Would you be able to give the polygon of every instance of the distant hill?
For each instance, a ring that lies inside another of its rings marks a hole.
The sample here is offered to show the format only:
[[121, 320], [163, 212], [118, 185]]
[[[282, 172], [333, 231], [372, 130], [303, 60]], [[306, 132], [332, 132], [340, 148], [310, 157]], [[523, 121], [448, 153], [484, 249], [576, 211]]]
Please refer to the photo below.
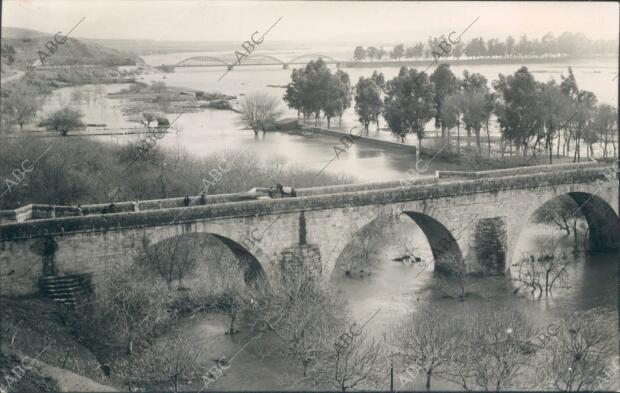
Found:
[[[142, 60], [136, 55], [124, 53], [115, 49], [111, 49], [95, 43], [69, 37], [65, 43], [59, 46], [55, 53], [44, 59], [44, 66], [94, 65], [117, 66], [142, 64]], [[44, 44], [55, 39], [53, 35], [27, 29], [8, 27], [3, 27], [1, 43], [2, 48], [0, 60], [3, 76], [10, 71], [20, 70], [25, 71], [27, 65], [37, 63], [40, 58], [39, 51], [49, 53]]]
[[[138, 55], [145, 55], [186, 52], [207, 52], [230, 51], [231, 53], [240, 48], [241, 42], [237, 41], [171, 41], [128, 39], [82, 39], [83, 41], [97, 44], [116, 49], [126, 53], [130, 53]], [[260, 49], [281, 50], [290, 50], [299, 48], [300, 44], [295, 42], [275, 41], [267, 41], [260, 45]]]
[[23, 39], [41, 37], [48, 37], [50, 34], [34, 30], [14, 27], [1, 27], [1, 34], [2, 38], [9, 39]]

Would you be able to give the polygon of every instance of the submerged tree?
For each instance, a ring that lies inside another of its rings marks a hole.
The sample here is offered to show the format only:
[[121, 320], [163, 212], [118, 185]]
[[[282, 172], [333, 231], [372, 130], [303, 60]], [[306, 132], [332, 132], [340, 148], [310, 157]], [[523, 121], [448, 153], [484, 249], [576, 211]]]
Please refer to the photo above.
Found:
[[350, 106], [351, 98], [351, 89], [349, 76], [346, 72], [339, 70], [333, 75], [323, 60], [320, 58], [309, 62], [303, 69], [293, 71], [291, 75], [292, 81], [287, 86], [284, 98], [289, 107], [296, 109], [304, 115], [304, 119], [311, 114], [315, 116], [316, 127], [322, 112], [330, 124], [331, 118], [336, 116], [341, 117], [345, 110]]
[[322, 104], [322, 107], [324, 114], [327, 119], [327, 126], [330, 127], [332, 117], [338, 116], [341, 124], [342, 115], [346, 109], [350, 107], [351, 103], [351, 87], [349, 77], [347, 73], [339, 69], [334, 75], [330, 75], [331, 82], [327, 84], [326, 99]]
[[430, 78], [434, 85], [435, 109], [435, 126], [436, 128], [440, 127], [442, 132], [442, 138], [445, 138], [446, 129], [449, 129], [454, 123], [451, 119], [441, 115], [444, 113], [445, 115], [444, 106], [445, 99], [455, 93], [458, 87], [457, 84], [457, 79], [450, 69], [448, 64], [440, 64], [433, 73]]
[[345, 255], [344, 253], [341, 260], [343, 265], [344, 273], [346, 276], [350, 276], [357, 270], [361, 272], [363, 269], [370, 265], [373, 259], [378, 253], [381, 245], [379, 240], [380, 228], [371, 224], [370, 226], [364, 228], [360, 231], [351, 231], [351, 235], [353, 239], [351, 247]]
[[261, 129], [264, 133], [267, 128], [271, 127], [278, 120], [282, 113], [279, 107], [280, 103], [278, 98], [266, 93], [253, 93], [246, 96], [241, 100], [240, 109], [241, 122], [246, 126], [252, 129], [256, 136]]
[[552, 164], [553, 141], [562, 124], [569, 119], [571, 106], [571, 102], [562, 92], [560, 87], [552, 80], [548, 82], [540, 84], [540, 100], [544, 125], [545, 143], [549, 153], [549, 164]]
[[540, 98], [537, 87], [537, 83], [527, 67], [522, 67], [513, 75], [505, 76], [500, 73], [499, 78], [493, 85], [498, 94], [499, 101], [496, 107], [496, 112], [503, 139], [510, 142], [523, 149], [523, 156], [527, 155], [528, 148], [532, 145], [532, 140], [538, 141], [537, 137], [542, 134], [543, 122], [541, 111]]
[[425, 134], [425, 124], [434, 117], [436, 113], [433, 90], [433, 84], [425, 73], [420, 73], [416, 70], [403, 67], [400, 71], [398, 76], [387, 82], [386, 87], [386, 94], [384, 100], [384, 110], [383, 114], [393, 134], [403, 142], [406, 136], [410, 133], [415, 133], [418, 140], [418, 152], [421, 152], [421, 144]]
[[598, 105], [593, 119], [589, 126], [593, 132], [598, 135], [598, 139], [603, 149], [603, 157], [609, 157], [608, 145], [612, 143], [613, 149], [613, 157], [616, 157], [616, 149], [614, 139], [614, 132], [617, 129], [618, 115], [616, 108], [610, 105], [604, 104]]
[[382, 107], [382, 105], [379, 88], [371, 78], [360, 77], [355, 89], [355, 110], [358, 115], [358, 119], [364, 126], [367, 133], [370, 122], [378, 122]]
[[443, 103], [440, 114], [441, 123], [446, 127], [448, 136], [448, 143], [450, 143], [450, 129], [457, 127], [457, 153], [460, 153], [460, 127], [464, 104], [463, 102], [464, 98], [461, 92], [457, 92], [447, 97], [446, 97]]
[[572, 230], [574, 235], [575, 249], [578, 245], [577, 234], [578, 222], [585, 219], [579, 205], [568, 195], [563, 195], [552, 200], [544, 204], [534, 212], [533, 219], [536, 223], [551, 225], [566, 232], [566, 236], [570, 236]]
[[546, 297], [551, 295], [554, 288], [566, 288], [568, 279], [568, 267], [570, 263], [567, 253], [559, 249], [559, 245], [557, 241], [552, 240], [545, 242], [545, 249], [540, 250], [537, 256], [531, 255], [525, 255], [520, 261], [513, 265], [514, 269], [512, 280], [519, 285], [515, 293], [522, 289], [529, 290], [532, 298], [540, 298], [544, 295]]
[[80, 119], [84, 116], [80, 111], [66, 107], [62, 109], [55, 111], [40, 122], [39, 126], [55, 130], [65, 137], [70, 131], [84, 127], [84, 123]]

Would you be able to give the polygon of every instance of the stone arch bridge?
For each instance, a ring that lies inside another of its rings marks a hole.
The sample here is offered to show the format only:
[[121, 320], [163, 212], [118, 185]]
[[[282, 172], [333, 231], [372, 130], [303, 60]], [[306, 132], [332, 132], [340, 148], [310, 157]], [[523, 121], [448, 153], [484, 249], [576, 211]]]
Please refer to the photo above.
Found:
[[381, 217], [396, 214], [408, 216], [419, 225], [429, 241], [438, 270], [447, 257], [464, 258], [469, 273], [506, 274], [520, 234], [535, 210], [554, 198], [567, 194], [574, 199], [587, 219], [590, 230], [590, 247], [591, 251], [616, 249], [618, 245], [618, 185], [615, 180], [615, 168], [592, 163], [530, 167], [482, 172], [438, 172], [433, 176], [398, 181], [299, 189], [296, 197], [249, 201], [246, 193], [208, 196], [206, 204], [184, 207], [182, 198], [139, 202], [139, 211], [130, 203], [118, 203], [114, 214], [100, 214], [105, 205], [82, 206], [82, 215], [78, 216], [74, 207], [57, 207], [53, 219], [45, 206], [31, 205], [16, 210], [0, 212], [0, 283], [3, 294], [26, 294], [35, 291], [37, 280], [43, 275], [42, 260], [55, 259], [57, 274], [92, 272], [95, 282], [120, 265], [131, 263], [142, 239], [147, 238], [152, 245], [168, 238], [191, 233], [209, 233], [220, 239], [238, 256], [247, 256], [260, 265], [269, 280], [278, 280], [290, 271], [301, 269], [313, 272], [324, 279], [330, 277], [340, 254], [358, 232]]

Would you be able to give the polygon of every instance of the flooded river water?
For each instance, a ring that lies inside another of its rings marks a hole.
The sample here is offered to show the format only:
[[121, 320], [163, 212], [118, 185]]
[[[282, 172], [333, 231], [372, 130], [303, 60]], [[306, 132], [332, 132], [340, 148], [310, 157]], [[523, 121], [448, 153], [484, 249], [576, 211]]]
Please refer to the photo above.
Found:
[[[348, 300], [352, 316], [361, 323], [377, 311], [381, 310], [366, 328], [378, 338], [407, 312], [428, 303], [456, 314], [463, 314], [489, 303], [515, 306], [540, 327], [557, 319], [561, 310], [577, 311], [603, 306], [606, 319], [615, 321], [617, 254], [571, 255], [568, 289], [559, 290], [552, 298], [537, 300], [513, 294], [513, 286], [508, 277], [472, 278], [472, 282], [479, 290], [479, 295], [464, 302], [444, 298], [436, 289], [437, 276], [431, 263], [425, 270], [392, 261], [402, 253], [400, 239], [383, 230], [378, 241], [381, 246], [362, 275], [332, 277], [332, 282]], [[283, 133], [270, 133], [257, 137], [250, 131], [242, 130], [235, 113], [229, 111], [207, 110], [202, 112], [183, 114], [177, 122], [181, 132], [167, 136], [159, 142], [164, 146], [181, 147], [199, 156], [206, 156], [227, 150], [249, 149], [264, 160], [282, 156], [289, 164], [318, 170], [334, 157], [333, 146], [339, 144], [338, 139], [326, 136], [312, 137]], [[299, 370], [290, 359], [282, 358], [278, 352], [276, 338], [268, 337], [244, 349], [223, 376], [208, 388], [218, 390], [295, 389], [291, 375], [299, 376]], [[152, 73], [144, 76], [144, 82], [164, 81], [169, 85], [238, 95], [257, 90], [268, 91], [281, 97], [283, 90], [266, 85], [285, 85], [289, 80], [291, 71], [275, 67], [237, 67], [218, 83], [222, 69], [179, 69], [173, 74]], [[410, 154], [362, 144], [356, 144], [328, 167], [327, 172], [345, 174], [357, 178], [360, 182], [400, 179], [414, 166], [414, 159]], [[222, 316], [210, 315], [184, 321], [183, 327], [209, 363], [224, 355], [229, 357], [243, 346], [249, 338], [244, 333], [231, 337], [224, 334], [227, 322]], [[93, 86], [59, 89], [46, 103], [45, 111], [66, 104], [77, 88], [93, 98], [79, 104], [89, 123], [105, 123], [112, 128], [135, 127], [121, 115], [119, 101], [106, 98], [102, 93], [116, 91], [124, 85], [103, 86], [104, 92], [98, 91]], [[614, 61], [592, 60], [572, 64], [579, 87], [594, 91], [600, 101], [617, 106], [617, 83], [611, 82], [618, 64]], [[430, 250], [424, 236], [413, 222], [392, 223], [398, 231], [405, 234], [424, 258], [430, 258]], [[534, 251], [538, 242], [550, 233], [549, 229], [532, 224], [521, 237], [517, 255]], [[470, 72], [481, 72], [490, 81], [497, 78], [498, 73], [513, 73], [519, 66], [513, 65], [452, 66], [454, 73], [461, 74], [466, 67]], [[559, 79], [559, 75], [567, 72], [568, 64], [531, 64], [530, 69], [538, 80]], [[146, 62], [153, 65], [181, 60], [189, 54], [176, 54], [165, 57], [147, 56]], [[372, 73], [372, 68], [346, 69], [354, 83], [360, 76]], [[428, 175], [437, 169], [462, 169], [436, 159], [429, 167]], [[133, 136], [104, 136], [98, 137], [111, 143], [126, 143]], [[343, 119], [343, 128], [357, 125], [353, 111], [349, 109]], [[424, 378], [420, 378], [402, 389], [423, 389]], [[433, 389], [455, 389], [455, 386], [434, 380]], [[396, 75], [398, 67], [380, 69], [388, 79]], [[201, 381], [196, 381], [190, 388], [198, 388]], [[567, 248], [571, 248], [570, 239], [564, 241]]]

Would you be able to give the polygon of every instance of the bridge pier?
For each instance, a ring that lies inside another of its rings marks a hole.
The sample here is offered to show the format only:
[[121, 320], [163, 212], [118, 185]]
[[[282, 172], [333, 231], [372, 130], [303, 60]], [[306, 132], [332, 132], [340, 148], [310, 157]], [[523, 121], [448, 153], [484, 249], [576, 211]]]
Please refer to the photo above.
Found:
[[503, 217], [491, 217], [477, 220], [472, 236], [469, 247], [468, 259], [473, 268], [473, 273], [479, 273], [483, 275], [505, 275], [506, 267], [507, 243], [507, 223]]
[[305, 244], [285, 248], [280, 254], [278, 261], [280, 268], [281, 279], [284, 284], [289, 280], [308, 278], [317, 281], [321, 279], [322, 275], [322, 266], [319, 246], [311, 244]]
[[290, 66], [286, 63], [283, 63], [283, 69], [288, 69], [289, 67]]
[[294, 246], [285, 248], [280, 254], [278, 261], [280, 268], [281, 281], [285, 284], [288, 280], [307, 279], [317, 281], [321, 280], [323, 271], [320, 249], [318, 245], [307, 243], [307, 232], [305, 214], [302, 210], [299, 215], [298, 228], [298, 244]]

